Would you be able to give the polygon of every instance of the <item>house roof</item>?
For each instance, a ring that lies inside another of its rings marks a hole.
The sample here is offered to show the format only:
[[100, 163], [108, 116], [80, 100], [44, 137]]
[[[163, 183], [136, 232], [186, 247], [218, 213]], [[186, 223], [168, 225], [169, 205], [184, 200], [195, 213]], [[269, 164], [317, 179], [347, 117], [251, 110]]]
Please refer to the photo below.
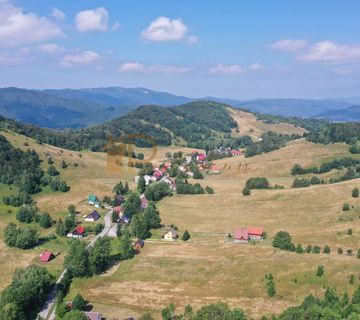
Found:
[[121, 211], [123, 210], [122, 206], [116, 206], [112, 209], [117, 213], [123, 212]]
[[40, 256], [40, 260], [43, 262], [47, 262], [51, 260], [53, 256], [52, 252], [47, 250], [48, 251], [44, 251]]
[[84, 313], [88, 318], [90, 320], [101, 320], [102, 316], [102, 314], [97, 312], [92, 312], [93, 311], [89, 312], [84, 312]]
[[95, 220], [99, 219], [100, 218], [100, 214], [95, 210], [93, 212], [89, 214], [86, 218], [91, 218]]
[[142, 248], [143, 247], [145, 243], [144, 240], [143, 240], [139, 238], [134, 244], [134, 246], [138, 245]]
[[248, 240], [248, 230], [245, 228], [239, 228], [235, 230], [234, 234], [234, 238], [238, 240]]
[[82, 226], [77, 226], [74, 231], [73, 233], [79, 234], [83, 234], [85, 232], [85, 228]]
[[197, 157], [199, 161], [202, 161], [206, 159], [206, 155], [204, 154], [199, 154]]
[[248, 230], [248, 234], [251, 235], [259, 235], [259, 236], [263, 235], [263, 227], [248, 227], [247, 230]]
[[216, 171], [220, 171], [220, 167], [216, 166], [217, 165], [212, 165], [211, 168], [211, 170]]
[[98, 201], [97, 196], [92, 194], [91, 193], [88, 197], [89, 202], [90, 201], [94, 201], [92, 202]]
[[162, 176], [163, 174], [160, 170], [156, 170], [153, 174], [154, 176], [158, 178]]

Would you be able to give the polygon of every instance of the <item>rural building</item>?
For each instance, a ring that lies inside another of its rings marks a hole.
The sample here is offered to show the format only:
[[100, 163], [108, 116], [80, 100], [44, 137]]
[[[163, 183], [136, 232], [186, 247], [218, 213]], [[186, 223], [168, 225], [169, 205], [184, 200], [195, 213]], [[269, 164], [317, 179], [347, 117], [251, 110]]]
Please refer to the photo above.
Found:
[[231, 150], [232, 157], [233, 156], [238, 156], [242, 154], [243, 153], [239, 150]]
[[95, 210], [94, 211], [85, 217], [85, 221], [89, 222], [93, 222], [98, 220], [100, 218], [100, 214]]
[[101, 320], [102, 318], [102, 314], [97, 312], [93, 312], [92, 311], [88, 312], [84, 312], [84, 313], [88, 318], [90, 320]]
[[192, 157], [190, 156], [185, 156], [186, 163], [189, 164], [191, 163], [192, 159]]
[[198, 154], [196, 158], [196, 159], [198, 162], [202, 162], [206, 160], [206, 155], [204, 154]]
[[134, 251], [135, 249], [138, 252], [143, 248], [145, 243], [144, 240], [140, 239], [136, 240], [133, 244]]
[[98, 208], [99, 206], [100, 208], [101, 203], [98, 199], [96, 195], [90, 194], [88, 197], [88, 203], [91, 205], [93, 205]]
[[179, 237], [177, 231], [172, 228], [170, 228], [163, 236], [164, 240], [175, 240]]
[[119, 215], [119, 216], [123, 213], [123, 209], [121, 205], [117, 206], [116, 205], [113, 209], [113, 211]]
[[76, 227], [74, 231], [67, 234], [67, 237], [78, 238], [78, 239], [82, 238], [85, 234], [85, 228], [81, 226], [77, 226], [79, 227]]
[[157, 180], [158, 180], [162, 177], [163, 173], [159, 170], [155, 170], [157, 171], [154, 171], [153, 175], [156, 179]]
[[249, 227], [245, 228], [239, 228], [235, 230], [234, 235], [234, 240], [237, 242], [246, 242], [252, 240], [262, 240], [263, 238], [263, 228], [261, 227]]
[[45, 252], [41, 253], [39, 257], [41, 262], [48, 262], [54, 258], [54, 254], [52, 252], [48, 251], [43, 251]]

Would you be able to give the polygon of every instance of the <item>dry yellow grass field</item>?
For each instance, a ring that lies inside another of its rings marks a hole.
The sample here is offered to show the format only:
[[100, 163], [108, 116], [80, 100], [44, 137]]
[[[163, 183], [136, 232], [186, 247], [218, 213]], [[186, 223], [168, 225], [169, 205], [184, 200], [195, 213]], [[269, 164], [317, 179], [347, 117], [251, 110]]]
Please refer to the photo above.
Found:
[[[181, 234], [186, 228], [192, 236], [189, 243], [164, 243], [158, 240], [148, 241], [143, 252], [132, 260], [121, 263], [116, 272], [108, 276], [95, 277], [90, 280], [75, 280], [70, 297], [78, 291], [95, 304], [97, 309], [110, 317], [137, 315], [149, 309], [158, 317], [160, 309], [172, 302], [180, 308], [189, 303], [196, 307], [206, 303], [225, 301], [230, 305], [243, 308], [251, 316], [257, 318], [264, 314], [269, 315], [279, 313], [288, 306], [298, 303], [309, 293], [321, 295], [327, 286], [335, 286], [341, 291], [352, 291], [354, 287], [349, 284], [349, 275], [358, 273], [357, 267], [358, 261], [354, 256], [337, 255], [337, 248], [357, 250], [360, 246], [360, 233], [359, 212], [355, 210], [345, 214], [341, 210], [344, 201], [359, 207], [360, 201], [351, 197], [352, 188], [359, 185], [359, 179], [332, 185], [321, 185], [300, 189], [289, 189], [294, 177], [290, 175], [290, 169], [296, 162], [305, 165], [315, 165], [334, 158], [349, 155], [346, 145], [342, 144], [322, 146], [302, 141], [291, 142], [286, 148], [251, 158], [238, 157], [223, 159], [215, 162], [224, 169], [222, 174], [206, 176], [200, 183], [204, 186], [209, 185], [215, 189], [215, 195], [176, 195], [162, 200], [158, 205], [164, 224], [177, 224]], [[263, 226], [270, 238], [279, 230], [286, 230], [292, 235], [295, 243], [323, 246], [328, 243], [332, 250], [332, 254], [310, 254], [302, 255], [274, 250], [269, 239], [258, 245], [224, 244], [224, 237], [238, 226]], [[283, 190], [255, 190], [250, 197], [245, 197], [240, 193], [249, 176], [266, 176], [272, 184], [278, 183], [287, 187]], [[277, 293], [276, 297], [268, 298], [263, 277], [271, 272], [275, 278]], [[325, 265], [325, 277], [319, 278], [314, 275], [318, 265]], [[353, 228], [353, 236], [346, 235], [349, 228]], [[244, 164], [249, 164], [244, 171]]]

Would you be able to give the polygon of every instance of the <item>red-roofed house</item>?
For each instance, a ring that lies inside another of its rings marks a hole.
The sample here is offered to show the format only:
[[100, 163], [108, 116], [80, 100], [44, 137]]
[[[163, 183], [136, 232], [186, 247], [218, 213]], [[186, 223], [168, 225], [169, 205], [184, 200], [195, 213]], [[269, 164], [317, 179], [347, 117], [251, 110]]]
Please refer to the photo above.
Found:
[[211, 167], [211, 171], [214, 173], [220, 173], [220, 169], [221, 171], [220, 167], [216, 166], [217, 165], [212, 165]]
[[243, 153], [239, 150], [231, 150], [232, 157], [233, 156], [238, 156], [242, 154]]
[[238, 241], [247, 241], [249, 240], [248, 231], [246, 228], [239, 228], [235, 230], [234, 235], [234, 239]]
[[197, 157], [197, 161], [202, 162], [206, 160], [206, 155], [204, 154], [198, 154]]
[[123, 212], [123, 210], [122, 206], [115, 206], [113, 209], [113, 211], [119, 215]]
[[263, 239], [263, 235], [264, 231], [263, 232], [263, 227], [249, 227], [247, 228], [249, 237], [250, 240], [261, 240]]
[[[154, 171], [153, 176], [158, 180], [162, 177], [163, 173], [163, 172], [159, 170], [155, 170], [157, 171]], [[166, 170], [165, 171], [166, 173]]]
[[48, 262], [54, 258], [54, 257], [53, 253], [49, 251], [46, 251], [41, 254], [40, 255], [40, 261], [43, 262]]
[[78, 239], [83, 237], [85, 233], [85, 228], [81, 226], [77, 226], [74, 231], [68, 234], [67, 237], [78, 238]]
[[254, 240], [262, 240], [263, 238], [263, 228], [261, 227], [249, 227], [245, 228], [239, 228], [235, 230], [234, 234], [234, 238], [236, 242], [240, 242]]

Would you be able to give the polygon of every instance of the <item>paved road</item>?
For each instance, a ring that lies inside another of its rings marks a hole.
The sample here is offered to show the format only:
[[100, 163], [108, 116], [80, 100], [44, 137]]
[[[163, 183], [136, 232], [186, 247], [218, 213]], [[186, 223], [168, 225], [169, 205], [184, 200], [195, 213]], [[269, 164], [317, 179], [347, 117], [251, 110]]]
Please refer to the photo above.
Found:
[[[55, 285], [53, 289], [49, 295], [42, 309], [39, 314], [42, 320], [43, 319], [54, 320], [55, 318], [55, 305], [57, 289], [57, 286]], [[109, 209], [104, 218], [104, 228], [101, 233], [96, 236], [87, 246], [87, 249], [90, 249], [95, 243], [98, 238], [106, 236], [109, 232], [112, 226], [111, 227], [112, 222], [111, 219], [112, 213], [112, 209]], [[56, 283], [57, 284], [60, 283], [64, 276], [67, 272], [67, 269], [65, 269], [57, 280]]]

